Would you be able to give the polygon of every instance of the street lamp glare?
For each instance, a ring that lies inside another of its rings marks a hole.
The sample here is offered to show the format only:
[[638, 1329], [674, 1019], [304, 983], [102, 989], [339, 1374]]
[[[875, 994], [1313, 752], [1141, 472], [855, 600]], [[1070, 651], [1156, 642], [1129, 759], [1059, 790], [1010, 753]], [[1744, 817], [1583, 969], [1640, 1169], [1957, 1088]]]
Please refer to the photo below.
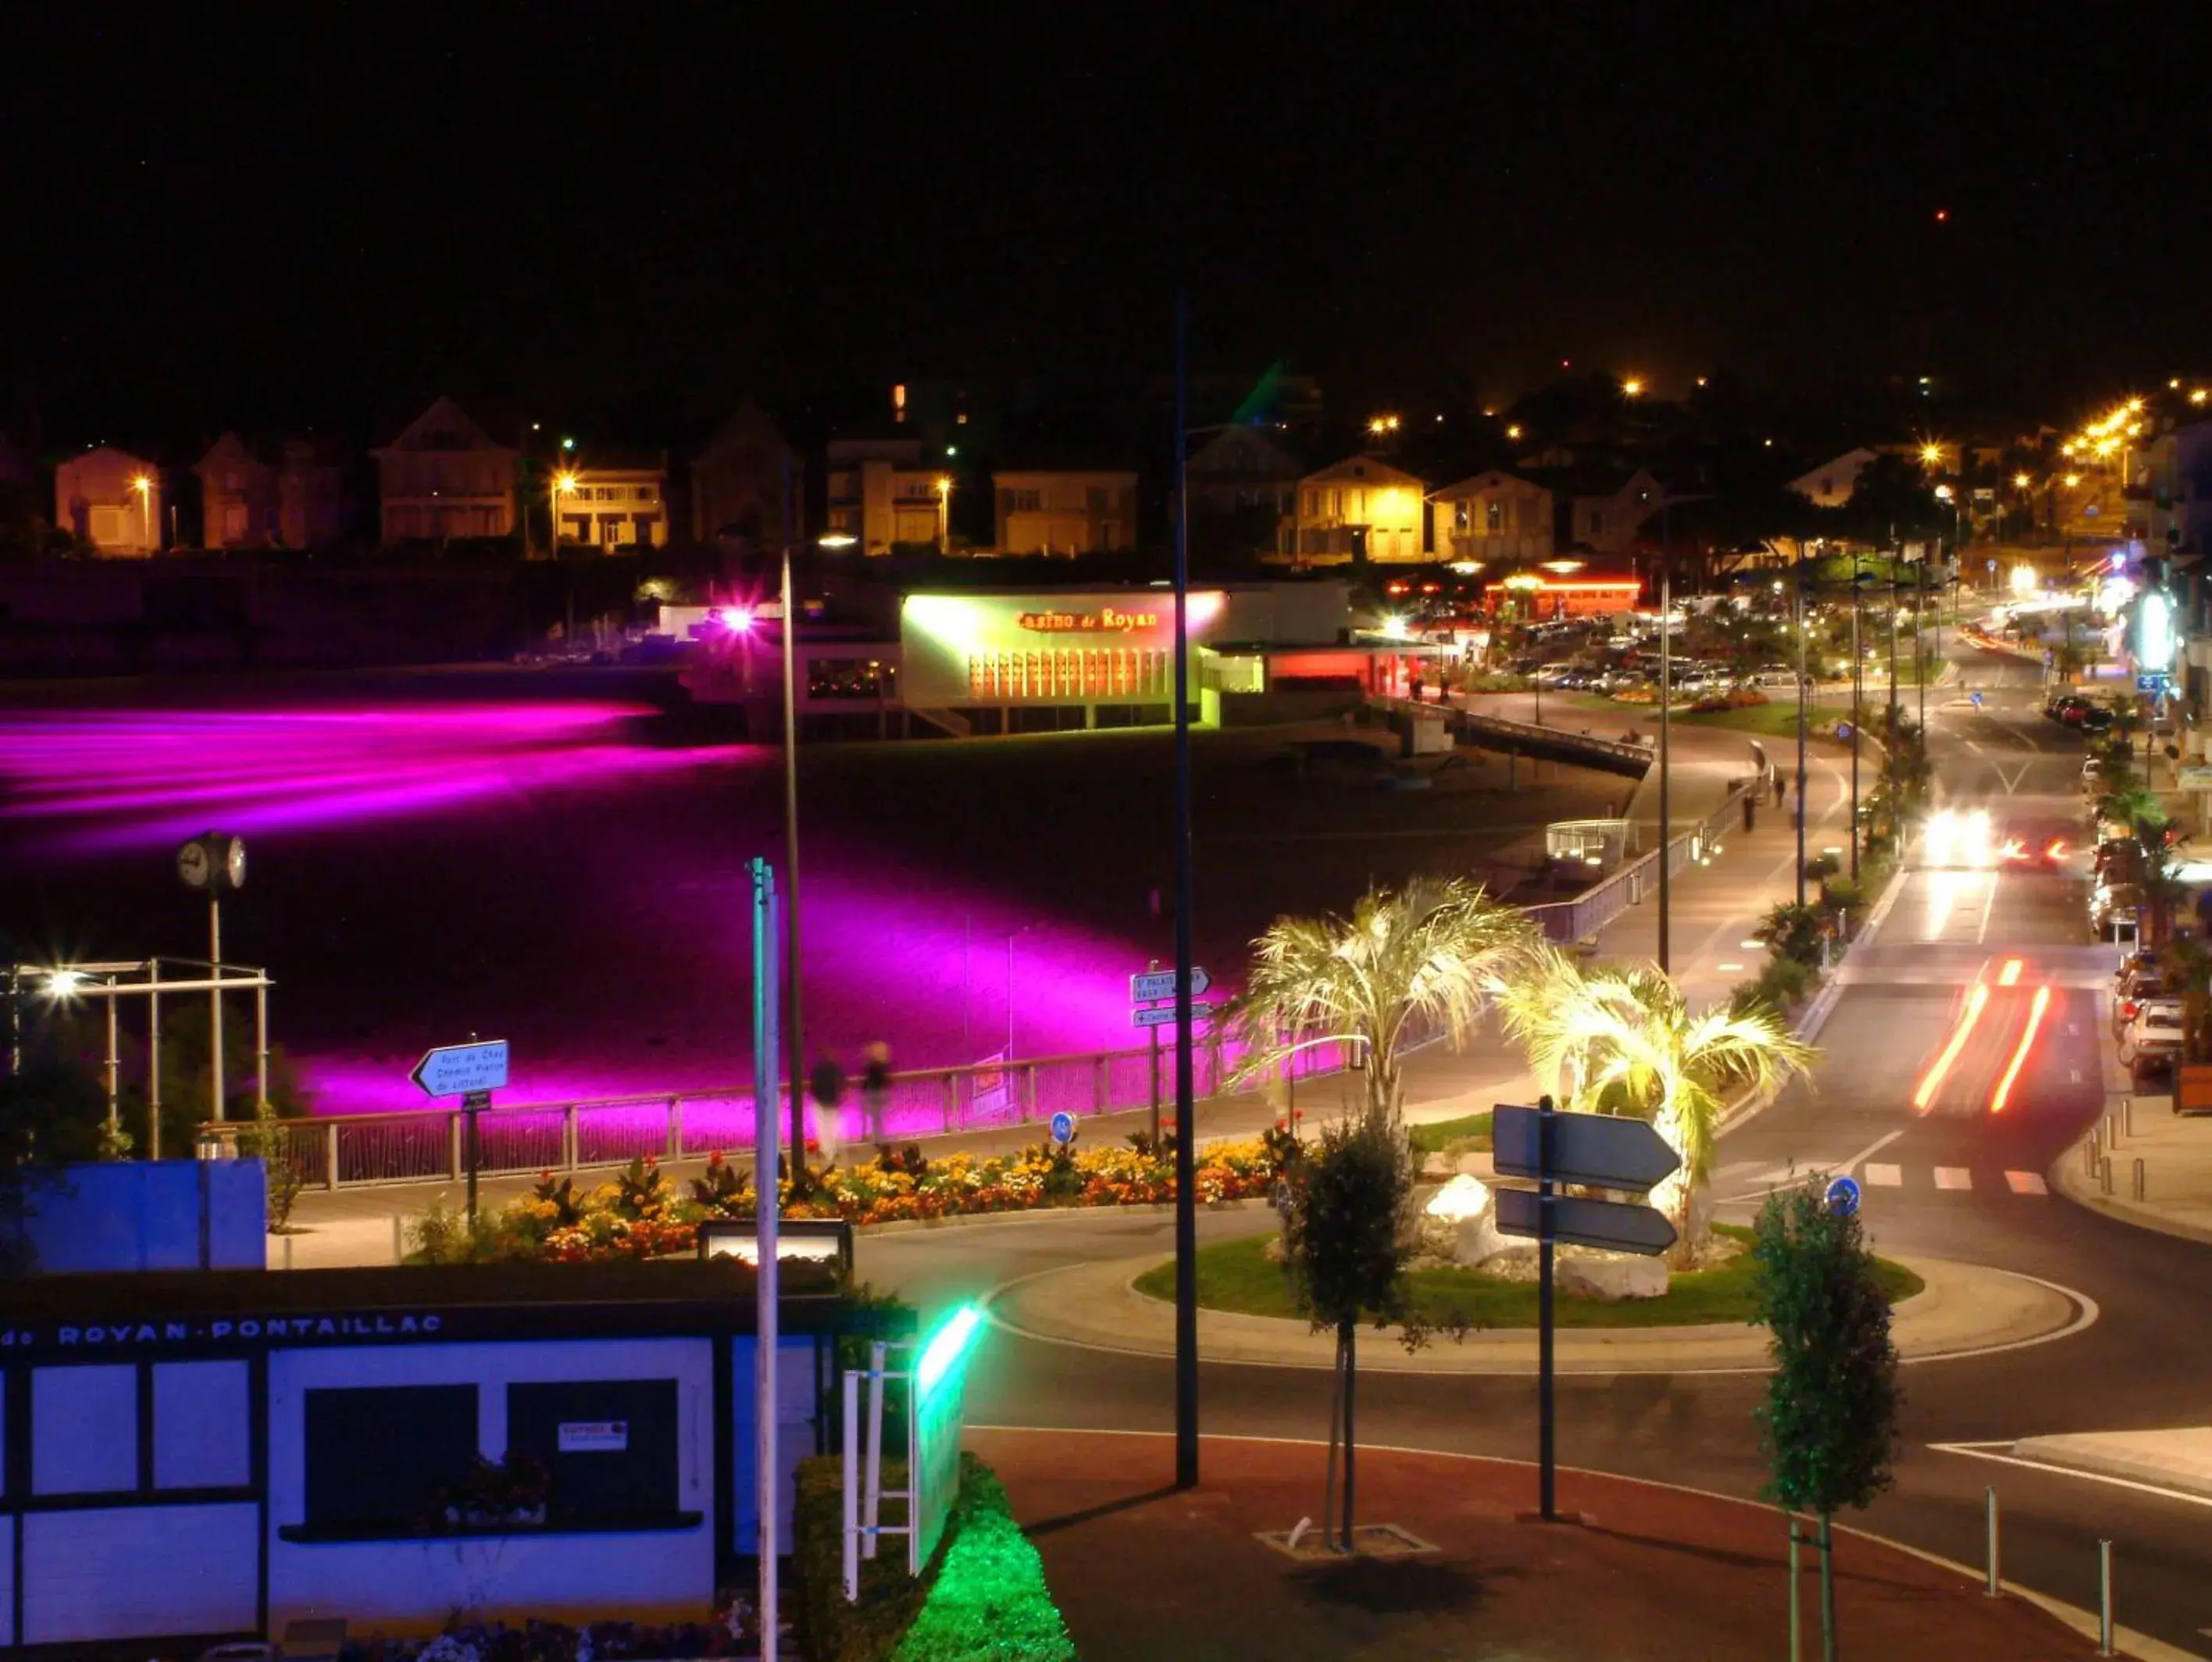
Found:
[[1631, 377], [1624, 379], [1621, 385], [1621, 389], [1624, 396], [1632, 398], [1641, 396], [1645, 388], [1645, 383], [1641, 378]]
[[833, 531], [823, 534], [817, 539], [817, 545], [823, 549], [840, 549], [849, 548], [855, 545], [857, 539], [851, 532]]
[[2015, 473], [2013, 478], [2013, 482], [2015, 488], [2024, 489], [2030, 484], [2030, 476], [2024, 472]]
[[1924, 464], [1931, 466], [1935, 465], [1942, 461], [1943, 452], [1939, 445], [1929, 443], [1923, 446], [1920, 451], [1920, 458]]

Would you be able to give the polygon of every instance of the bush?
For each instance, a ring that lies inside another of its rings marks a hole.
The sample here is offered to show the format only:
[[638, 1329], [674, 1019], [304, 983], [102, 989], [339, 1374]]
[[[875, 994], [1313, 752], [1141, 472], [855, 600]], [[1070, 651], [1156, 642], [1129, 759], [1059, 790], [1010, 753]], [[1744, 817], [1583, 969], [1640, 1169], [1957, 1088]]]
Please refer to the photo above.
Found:
[[1805, 875], [1808, 880], [1819, 883], [1835, 876], [1841, 870], [1842, 863], [1838, 856], [1824, 853], [1808, 859], [1805, 864]]
[[1823, 881], [1821, 908], [1832, 914], [1848, 913], [1853, 919], [1862, 919], [1866, 901], [1866, 890], [1863, 883], [1848, 878], [1831, 876]]
[[[793, 1547], [798, 1580], [796, 1617], [803, 1652], [815, 1662], [988, 1662], [1003, 1658], [1072, 1662], [1075, 1653], [1045, 1581], [1038, 1556], [1012, 1516], [1003, 1489], [988, 1466], [970, 1454], [962, 1456], [961, 1484], [938, 1556], [919, 1580], [905, 1574], [903, 1552], [890, 1551], [861, 1562], [860, 1600], [848, 1604], [842, 1597], [842, 1462], [828, 1456], [805, 1460], [799, 1465]], [[904, 1487], [905, 1471], [885, 1464], [885, 1489]], [[884, 1522], [903, 1522], [897, 1502], [885, 1501]]]
[[1760, 935], [1771, 955], [1807, 966], [1817, 966], [1820, 960], [1824, 922], [1818, 907], [1784, 901], [1770, 909], [1762, 922]]

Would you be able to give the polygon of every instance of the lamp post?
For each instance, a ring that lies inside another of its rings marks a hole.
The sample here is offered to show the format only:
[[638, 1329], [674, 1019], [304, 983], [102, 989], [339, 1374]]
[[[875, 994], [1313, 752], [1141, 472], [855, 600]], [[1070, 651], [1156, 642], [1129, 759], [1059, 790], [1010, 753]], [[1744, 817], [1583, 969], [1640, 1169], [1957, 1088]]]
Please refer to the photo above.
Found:
[[1800, 908], [1806, 904], [1806, 852], [1808, 715], [1807, 707], [1807, 662], [1803, 543], [1801, 538], [1797, 546], [1793, 603], [1797, 647], [1796, 658], [1797, 705], [1796, 717], [1796, 849], [1795, 899]]
[[1671, 835], [1670, 761], [1671, 652], [1671, 554], [1662, 551], [1661, 557], [1660, 625], [1661, 642], [1659, 694], [1659, 829], [1660, 853], [1657, 921], [1658, 966], [1663, 975], [1670, 969]]
[[142, 538], [150, 550], [153, 546], [153, 534], [151, 529], [150, 504], [153, 485], [149, 476], [143, 473], [132, 476], [130, 488], [138, 495], [142, 511]]
[[942, 555], [949, 553], [949, 504], [953, 488], [953, 481], [950, 476], [942, 476], [937, 480], [936, 489], [939, 499], [939, 552]]
[[1849, 828], [1850, 877], [1855, 883], [1859, 876], [1859, 828], [1861, 728], [1863, 725], [1863, 652], [1861, 644], [1862, 596], [1859, 549], [1855, 543], [1852, 549], [1852, 662], [1850, 820]]

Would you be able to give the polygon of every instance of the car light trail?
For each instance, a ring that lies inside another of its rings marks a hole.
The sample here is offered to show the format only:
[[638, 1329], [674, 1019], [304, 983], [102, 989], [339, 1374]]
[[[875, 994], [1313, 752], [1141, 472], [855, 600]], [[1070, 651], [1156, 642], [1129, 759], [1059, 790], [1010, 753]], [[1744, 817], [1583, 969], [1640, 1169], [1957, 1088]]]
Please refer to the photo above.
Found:
[[2008, 987], [2017, 985], [2023, 967], [2021, 960], [2015, 958], [2006, 960], [2001, 968], [1996, 985], [2002, 987]]
[[1990, 990], [1986, 985], [1977, 983], [1970, 991], [1965, 1016], [1917, 1090], [1912, 1102], [1916, 1111], [1924, 1113], [1971, 1036], [1987, 1004]]
[[2009, 1093], [2030, 1052], [2050, 1003], [2051, 988], [2045, 986], [2037, 988], [2031, 1007], [2028, 1021], [2018, 1046], [1991, 1098], [1990, 1111], [1993, 1114], [2003, 1112]]

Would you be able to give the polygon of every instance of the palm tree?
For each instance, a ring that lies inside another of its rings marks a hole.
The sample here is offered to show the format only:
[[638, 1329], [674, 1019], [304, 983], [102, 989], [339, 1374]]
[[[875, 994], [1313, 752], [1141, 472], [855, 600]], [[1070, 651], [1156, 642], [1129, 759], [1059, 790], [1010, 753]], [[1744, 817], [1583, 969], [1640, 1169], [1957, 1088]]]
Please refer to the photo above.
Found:
[[1788, 1031], [1778, 1016], [1757, 1005], [1740, 1011], [1717, 1005], [1692, 1013], [1674, 980], [1650, 966], [1606, 966], [1586, 971], [1566, 955], [1547, 947], [1533, 955], [1528, 973], [1506, 986], [1503, 998], [1507, 1029], [1522, 1043], [1536, 1073], [1557, 1080], [1556, 1095], [1571, 1111], [1618, 1111], [1647, 1118], [1681, 1156], [1681, 1168], [1653, 1192], [1653, 1203], [1671, 1213], [1677, 1230], [1676, 1264], [1693, 1265], [1702, 1241], [1693, 1236], [1692, 1193], [1708, 1180], [1724, 1093], [1733, 1086], [1771, 1087], [1808, 1069], [1817, 1052]]
[[1464, 880], [1419, 877], [1396, 891], [1372, 888], [1346, 917], [1279, 919], [1255, 943], [1255, 962], [1233, 1017], [1247, 1052], [1234, 1077], [1238, 1084], [1262, 1076], [1299, 1047], [1325, 1040], [1356, 1043], [1364, 1052], [1368, 1114], [1395, 1124], [1402, 1105], [1401, 1058], [1408, 1044], [1441, 1029], [1461, 1045], [1490, 998], [1536, 941], [1535, 931], [1519, 911], [1492, 899], [1481, 886]]

